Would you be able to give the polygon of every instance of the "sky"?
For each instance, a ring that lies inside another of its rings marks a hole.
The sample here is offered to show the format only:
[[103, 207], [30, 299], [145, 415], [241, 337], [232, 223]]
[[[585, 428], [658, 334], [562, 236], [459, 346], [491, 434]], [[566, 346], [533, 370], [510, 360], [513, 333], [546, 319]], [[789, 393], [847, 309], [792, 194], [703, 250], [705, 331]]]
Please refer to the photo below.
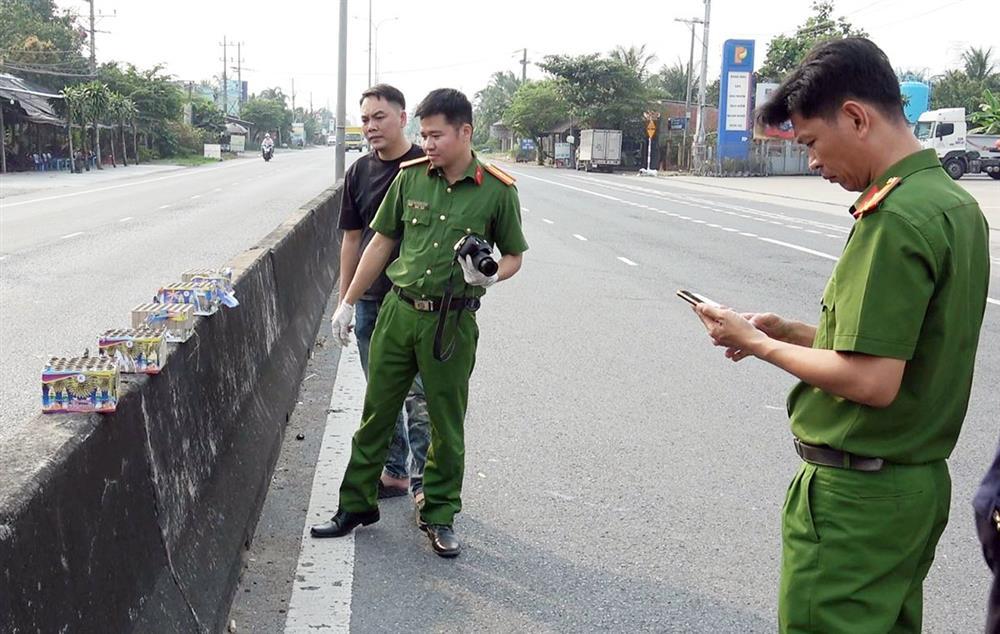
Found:
[[[441, 87], [458, 88], [472, 99], [495, 71], [508, 70], [520, 75], [522, 50], [527, 47], [527, 78], [542, 78], [545, 74], [533, 64], [547, 55], [606, 52], [617, 46], [643, 45], [656, 56], [653, 69], [681, 60], [687, 64], [691, 30], [675, 18], [704, 18], [703, 0], [589, 2], [557, 0], [509, 0], [505, 3], [444, 0], [371, 0], [373, 77], [402, 89], [410, 111], [428, 91]], [[128, 61], [142, 68], [164, 63], [167, 72], [185, 81], [212, 80], [222, 75], [223, 39], [241, 43], [243, 76], [252, 94], [276, 85], [291, 96], [293, 79], [297, 106], [329, 107], [335, 113], [339, 0], [283, 0], [279, 2], [195, 0], [96, 0], [97, 32], [97, 62]], [[968, 46], [992, 47], [1000, 63], [1000, 3], [993, 0], [836, 0], [836, 12], [864, 30], [886, 52], [895, 67], [939, 73], [960, 65], [960, 53]], [[708, 64], [709, 80], [719, 77], [722, 45], [726, 39], [754, 39], [757, 43], [755, 66], [763, 64], [767, 43], [775, 34], [791, 34], [810, 14], [810, 0], [712, 0], [711, 7]], [[347, 120], [359, 119], [358, 95], [369, 85], [369, 1], [348, 0]], [[90, 7], [84, 0], [57, 0], [57, 5], [87, 15]], [[701, 26], [697, 29], [695, 64], [701, 59]], [[229, 66], [236, 66], [236, 46], [228, 48]]]

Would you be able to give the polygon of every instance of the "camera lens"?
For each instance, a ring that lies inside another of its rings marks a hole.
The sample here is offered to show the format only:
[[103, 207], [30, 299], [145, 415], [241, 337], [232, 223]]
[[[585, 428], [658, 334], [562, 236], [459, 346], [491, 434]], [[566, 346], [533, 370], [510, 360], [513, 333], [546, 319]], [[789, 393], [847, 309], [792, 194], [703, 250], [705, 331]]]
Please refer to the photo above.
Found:
[[498, 272], [498, 263], [492, 258], [490, 254], [480, 251], [474, 258], [474, 262], [478, 270], [483, 274], [487, 276], [491, 276]]

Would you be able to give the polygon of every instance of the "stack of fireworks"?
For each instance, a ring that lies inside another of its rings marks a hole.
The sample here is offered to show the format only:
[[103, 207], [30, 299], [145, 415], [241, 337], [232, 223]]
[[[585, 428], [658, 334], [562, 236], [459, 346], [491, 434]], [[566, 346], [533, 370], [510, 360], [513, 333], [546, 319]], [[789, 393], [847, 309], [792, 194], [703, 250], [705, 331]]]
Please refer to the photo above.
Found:
[[165, 362], [167, 350], [166, 330], [163, 326], [157, 327], [142, 326], [138, 328], [109, 330], [100, 337], [99, 346], [100, 355], [115, 359], [121, 372], [126, 373], [159, 374]]
[[42, 400], [44, 413], [74, 412], [87, 412], [110, 413], [115, 411], [120, 393], [120, 376], [118, 364], [114, 359], [98, 357], [83, 357], [81, 358], [53, 358], [44, 369], [42, 375]]
[[214, 315], [218, 310], [221, 301], [215, 284], [206, 282], [175, 283], [162, 287], [157, 293], [155, 301], [162, 304], [170, 304], [189, 305], [193, 306], [195, 315], [204, 316]]
[[193, 333], [195, 310], [193, 305], [177, 304], [149, 303], [136, 306], [132, 311], [132, 327], [137, 329], [146, 326], [155, 328], [161, 327], [166, 329], [165, 339], [169, 343], [185, 343]]
[[235, 308], [240, 304], [235, 295], [232, 279], [232, 268], [222, 269], [192, 269], [182, 274], [182, 282], [199, 284], [208, 283], [213, 284], [216, 289], [216, 293], [220, 303], [227, 308]]

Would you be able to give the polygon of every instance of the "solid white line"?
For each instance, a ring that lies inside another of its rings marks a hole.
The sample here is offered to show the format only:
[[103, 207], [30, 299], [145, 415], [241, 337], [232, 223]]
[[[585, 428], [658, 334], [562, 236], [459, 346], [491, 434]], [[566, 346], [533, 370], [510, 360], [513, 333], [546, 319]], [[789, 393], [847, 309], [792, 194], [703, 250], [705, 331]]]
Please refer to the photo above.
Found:
[[133, 217], [125, 217], [121, 219], [118, 221], [123, 223], [126, 222], [133, 220]]
[[194, 171], [184, 171], [177, 174], [139, 181], [78, 192], [57, 195], [40, 198], [35, 199], [4, 204], [4, 208], [9, 208], [24, 205], [79, 196], [124, 188], [187, 176], [209, 173], [221, 169], [227, 169], [243, 165], [242, 161], [236, 161], [231, 164], [214, 168], [200, 168]]
[[581, 235], [577, 234], [573, 234], [573, 237], [581, 241], [583, 241], [585, 242], [589, 240], [585, 237]]
[[354, 569], [355, 547], [354, 534], [335, 539], [312, 539], [309, 533], [310, 525], [328, 520], [337, 510], [340, 484], [351, 452], [351, 438], [360, 418], [364, 395], [365, 383], [356, 346], [342, 354], [331, 399], [327, 420], [313, 481], [294, 583], [286, 617], [284, 633], [348, 632], [350, 627]]
[[523, 173], [514, 171], [511, 172], [518, 176], [532, 179], [584, 193], [618, 202], [627, 202], [622, 199], [592, 191], [580, 188], [550, 180], [540, 178]]
[[60, 239], [64, 240], [68, 239], [82, 235], [84, 235], [84, 232], [77, 232], [62, 236]]
[[758, 238], [757, 234], [750, 233], [746, 232], [740, 232], [740, 234], [739, 235], [752, 238]]
[[768, 238], [758, 236], [758, 239], [762, 241], [813, 255], [827, 259], [835, 262], [839, 259], [838, 257], [796, 245]]
[[626, 258], [619, 256], [617, 259], [625, 264], [633, 267], [638, 266], [638, 264]]
[[556, 224], [554, 222], [554, 221], [547, 219], [543, 218], [542, 220], [547, 224], [552, 225]]
[[821, 235], [821, 232], [813, 230], [806, 229], [805, 232], [808, 233], [817, 235]]

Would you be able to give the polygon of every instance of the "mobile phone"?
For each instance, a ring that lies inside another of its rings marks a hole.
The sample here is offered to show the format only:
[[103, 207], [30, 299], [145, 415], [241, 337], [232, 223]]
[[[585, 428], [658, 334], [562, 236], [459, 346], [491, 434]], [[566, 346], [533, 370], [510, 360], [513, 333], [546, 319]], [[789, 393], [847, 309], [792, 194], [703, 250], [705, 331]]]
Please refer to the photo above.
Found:
[[704, 296], [694, 292], [686, 290], [677, 290], [676, 295], [692, 305], [705, 304], [716, 307], [721, 306], [718, 303]]

